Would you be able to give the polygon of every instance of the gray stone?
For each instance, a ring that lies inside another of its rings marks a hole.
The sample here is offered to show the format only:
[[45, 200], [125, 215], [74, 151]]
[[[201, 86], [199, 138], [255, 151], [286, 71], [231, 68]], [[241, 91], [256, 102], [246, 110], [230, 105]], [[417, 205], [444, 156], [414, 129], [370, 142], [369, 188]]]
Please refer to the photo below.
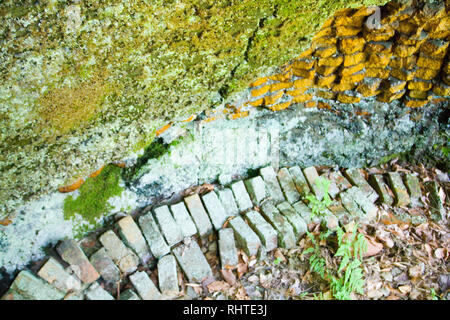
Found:
[[211, 268], [209, 265], [198, 244], [193, 238], [188, 244], [182, 244], [172, 249], [172, 253], [173, 252], [181, 268], [190, 282], [194, 282], [201, 283], [205, 278], [212, 277], [213, 275]]
[[172, 216], [168, 206], [164, 205], [153, 209], [155, 215], [155, 219], [158, 223], [159, 226], [166, 241], [169, 246], [172, 246], [183, 240], [182, 232], [180, 228]]
[[293, 226], [293, 230], [296, 237], [299, 238], [306, 233], [307, 229], [307, 225], [305, 221], [288, 202], [285, 201], [277, 205], [277, 209], [281, 212], [291, 224]]
[[392, 205], [394, 201], [393, 197], [391, 196], [388, 188], [386, 183], [384, 182], [383, 175], [379, 174], [374, 174], [369, 176], [369, 181], [378, 194], [379, 196], [379, 201], [388, 205]]
[[63, 299], [65, 294], [48, 283], [41, 279], [35, 276], [30, 272], [26, 270], [22, 270], [16, 277], [9, 289], [2, 298], [1, 300], [58, 300]]
[[419, 179], [418, 179], [417, 175], [407, 174], [403, 177], [404, 179], [404, 183], [408, 191], [410, 198], [411, 206], [415, 207], [417, 206], [421, 206], [422, 202], [421, 200], [422, 196]]
[[85, 295], [88, 300], [115, 300], [114, 297], [105, 290], [96, 282], [95, 282], [85, 291]]
[[271, 251], [278, 247], [278, 234], [274, 228], [263, 218], [261, 214], [255, 211], [250, 211], [245, 214], [248, 224], [259, 237], [261, 241], [263, 249], [267, 251]]
[[219, 252], [221, 264], [222, 269], [226, 269], [228, 267], [235, 267], [238, 263], [238, 255], [235, 242], [233, 229], [229, 228], [226, 228], [219, 230], [219, 237], [218, 242]]
[[283, 191], [284, 195], [288, 202], [293, 203], [299, 200], [300, 199], [300, 195], [289, 172], [287, 168], [283, 168], [278, 171], [277, 177], [280, 185]]
[[230, 227], [234, 230], [234, 233], [237, 244], [237, 246], [243, 250], [249, 256], [256, 256], [259, 249], [261, 245], [261, 241], [259, 239], [257, 235], [245, 222], [240, 216], [236, 216], [231, 220], [229, 222]]
[[217, 193], [220, 200], [221, 200], [222, 204], [225, 209], [227, 213], [227, 216], [235, 216], [239, 214], [239, 210], [235, 201], [232, 190], [228, 188], [225, 188], [221, 190], [216, 190]]
[[141, 299], [134, 290], [130, 289], [128, 289], [120, 294], [120, 300], [141, 300]]
[[244, 182], [246, 188], [254, 205], [259, 205], [268, 195], [266, 191], [266, 187], [264, 182], [261, 176], [257, 176], [246, 180]]
[[184, 203], [185, 202], [179, 202], [179, 203], [171, 205], [170, 209], [175, 220], [177, 224], [181, 230], [183, 237], [189, 237], [194, 235], [197, 233], [197, 229]]
[[78, 278], [84, 283], [91, 283], [97, 280], [100, 276], [100, 275], [91, 264], [86, 256], [75, 240], [70, 239], [62, 242], [56, 247], [56, 249], [61, 258], [71, 266], [75, 273]]
[[139, 228], [131, 216], [128, 215], [118, 221], [117, 225], [119, 226], [119, 232], [124, 242], [136, 253], [143, 263], [146, 263], [152, 256], [149, 248]]
[[439, 187], [438, 183], [435, 181], [429, 181], [424, 183], [424, 185], [426, 189], [429, 193], [429, 197], [431, 208], [431, 218], [437, 222], [440, 222], [444, 217], [445, 219], [446, 212], [441, 199], [439, 195], [439, 190], [438, 192]]
[[139, 263], [139, 258], [133, 253], [131, 249], [127, 248], [123, 243], [112, 230], [108, 230], [99, 237], [99, 240], [102, 244], [106, 250], [106, 252], [123, 273], [127, 274], [135, 271]]
[[341, 200], [343, 205], [351, 214], [359, 216], [362, 221], [365, 222], [371, 221], [375, 216], [376, 218], [377, 208], [367, 196], [367, 193], [365, 193], [357, 187], [353, 187], [340, 193]]
[[144, 300], [157, 300], [162, 296], [158, 289], [145, 271], [138, 271], [133, 274], [129, 276], [130, 281], [133, 285], [140, 297]]
[[175, 257], [170, 254], [159, 259], [157, 267], [158, 269], [158, 280], [159, 286], [161, 293], [170, 296], [176, 296], [179, 292], [178, 280], [177, 265]]
[[267, 257], [267, 253], [268, 251], [263, 244], [258, 251], [257, 257], [258, 261], [266, 261]]
[[170, 252], [170, 248], [167, 244], [164, 238], [160, 232], [158, 227], [153, 217], [149, 212], [139, 218], [139, 225], [148, 244], [153, 255], [158, 258], [167, 254]]
[[353, 187], [339, 194], [339, 196], [342, 204], [346, 209], [352, 216], [361, 217], [362, 217], [366, 214], [365, 213], [358, 205], [354, 198], [354, 196], [352, 192], [352, 188], [356, 188], [358, 187]]
[[342, 219], [346, 219], [347, 218], [349, 213], [341, 203], [337, 201], [333, 201], [333, 202], [329, 207], [328, 205], [328, 210], [335, 216], [340, 220]]
[[295, 202], [292, 206], [296, 212], [300, 215], [307, 224], [312, 223], [310, 222], [316, 223], [320, 223], [321, 219], [317, 216], [313, 216], [312, 213], [311, 209], [304, 203], [301, 201]]
[[289, 172], [291, 175], [298, 192], [299, 192], [302, 197], [306, 196], [307, 194], [311, 192], [306, 179], [302, 171], [299, 166], [295, 166], [290, 168], [289, 167]]
[[47, 262], [43, 265], [37, 274], [43, 279], [61, 291], [66, 293], [70, 291], [79, 291], [81, 288], [81, 281], [76, 277], [68, 273], [61, 264], [57, 262], [54, 258], [50, 257]]
[[226, 220], [228, 216], [217, 195], [214, 191], [210, 191], [201, 197], [214, 227], [217, 230], [221, 229]]
[[317, 171], [315, 167], [312, 166], [307, 168], [303, 169], [303, 172], [312, 192], [317, 198], [318, 200], [322, 200], [324, 196], [324, 190], [318, 187], [317, 183], [318, 183], [319, 176]]
[[112, 260], [108, 255], [105, 248], [102, 248], [97, 251], [91, 255], [90, 260], [92, 264], [100, 274], [103, 279], [107, 282], [118, 282], [120, 279], [120, 272], [119, 270]]
[[261, 168], [259, 171], [266, 185], [267, 191], [270, 197], [273, 199], [274, 203], [278, 203], [284, 201], [285, 201], [285, 199], [277, 178], [277, 176], [272, 166], [266, 166], [268, 167]]
[[196, 226], [200, 236], [204, 236], [211, 233], [213, 229], [211, 222], [204, 208], [200, 198], [198, 194], [193, 194], [193, 195], [183, 198]]
[[401, 176], [398, 172], [390, 172], [387, 174], [388, 182], [395, 196], [394, 206], [399, 206], [403, 206], [401, 207], [407, 206], [410, 204], [410, 200], [407, 189], [403, 183]]
[[267, 221], [271, 224], [278, 233], [278, 244], [282, 247], [288, 249], [294, 248], [296, 244], [296, 240], [293, 228], [283, 215], [282, 215], [271, 201], [264, 201], [261, 206], [262, 214]]
[[241, 212], [245, 211], [253, 207], [253, 205], [248, 193], [247, 192], [244, 184], [241, 180], [231, 184], [231, 188], [233, 192], [236, 202], [240, 211]]
[[326, 179], [330, 181], [330, 184], [328, 189], [328, 193], [331, 199], [335, 199], [336, 197], [339, 193], [341, 191], [338, 186], [334, 180], [330, 179], [330, 177], [325, 174], [323, 174], [319, 176], [321, 179]]
[[355, 186], [359, 187], [366, 195], [373, 204], [378, 198], [378, 194], [376, 192], [369, 184], [365, 179], [363, 174], [362, 173], [359, 169], [353, 168], [355, 169], [347, 169], [344, 173], [347, 178], [351, 184], [352, 183]]
[[348, 189], [352, 187], [351, 183], [344, 177], [340, 171], [331, 171], [329, 174], [329, 179], [335, 183], [338, 188], [340, 192]]

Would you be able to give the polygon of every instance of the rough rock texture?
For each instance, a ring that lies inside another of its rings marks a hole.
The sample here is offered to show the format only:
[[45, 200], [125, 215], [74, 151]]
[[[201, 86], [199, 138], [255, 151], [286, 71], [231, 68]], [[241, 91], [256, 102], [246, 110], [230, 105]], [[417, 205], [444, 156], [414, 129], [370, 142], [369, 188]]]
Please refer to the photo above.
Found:
[[55, 189], [85, 176], [111, 161], [120, 160], [145, 146], [153, 139], [156, 129], [169, 121], [183, 119], [220, 103], [246, 86], [257, 77], [267, 74], [296, 55], [305, 47], [313, 33], [332, 12], [343, 7], [378, 4], [385, 2], [380, 0], [351, 0], [339, 1], [287, 0], [209, 1], [200, 0], [170, 1], [129, 1], [122, 3], [111, 1], [77, 1], [73, 4], [54, 1], [38, 2], [29, 0], [24, 2], [8, 1], [0, 3], [0, 22], [3, 27], [0, 33], [0, 102], [0, 160], [0, 199], [2, 215], [11, 211], [24, 200]]

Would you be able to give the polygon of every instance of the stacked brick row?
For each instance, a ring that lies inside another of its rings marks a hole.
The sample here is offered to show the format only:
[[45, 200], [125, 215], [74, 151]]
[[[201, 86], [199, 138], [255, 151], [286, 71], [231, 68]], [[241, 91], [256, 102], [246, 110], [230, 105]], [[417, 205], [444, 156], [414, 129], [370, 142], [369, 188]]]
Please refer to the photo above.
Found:
[[274, 76], [259, 79], [252, 84], [250, 106], [264, 106], [275, 111], [284, 109], [294, 103], [305, 102], [307, 107], [316, 106], [314, 96], [329, 100], [337, 100], [342, 103], [357, 103], [366, 98], [375, 97], [379, 101], [388, 103], [400, 98], [407, 107], [420, 107], [433, 100], [437, 100], [450, 96], [450, 86], [448, 52], [450, 29], [450, 19], [443, 3], [435, 5], [427, 4], [421, 8], [400, 5], [396, 2], [392, 2], [379, 9], [375, 8], [345, 9], [338, 12], [326, 21], [319, 32], [314, 36], [310, 48], [303, 53], [294, 61], [283, 68], [283, 72]]
[[[193, 194], [174, 204], [158, 206], [135, 219], [128, 215], [120, 219], [116, 226], [99, 236], [97, 246], [93, 238], [88, 239], [89, 245], [83, 250], [76, 241], [68, 239], [61, 242], [55, 248], [59, 256], [49, 257], [36, 274], [28, 270], [22, 270], [16, 277], [10, 288], [0, 300], [34, 300], [39, 299], [64, 300], [112, 300], [119, 291], [121, 300], [135, 300], [174, 299], [182, 297], [179, 278], [182, 272], [190, 283], [201, 283], [206, 279], [213, 279], [218, 262], [214, 259], [207, 259], [197, 242], [198, 238], [206, 240], [215, 230], [218, 234], [217, 250], [211, 251], [218, 254], [221, 269], [234, 270], [238, 264], [238, 249], [242, 249], [248, 256], [264, 260], [268, 253], [279, 247], [292, 250], [307, 231], [309, 223], [322, 223], [332, 230], [338, 226], [339, 221], [345, 224], [352, 220], [366, 224], [376, 218], [378, 209], [375, 203], [406, 208], [423, 207], [423, 195], [418, 175], [394, 173], [365, 175], [360, 169], [350, 169], [320, 172], [314, 167], [302, 168], [298, 166], [281, 168], [277, 173], [270, 165], [259, 170], [260, 175], [244, 180], [238, 180], [202, 195]], [[439, 185], [433, 180], [423, 183], [429, 195], [431, 215], [435, 215], [439, 222], [447, 212], [438, 194]], [[325, 196], [325, 191], [333, 200], [323, 216], [315, 216], [308, 206], [307, 195], [314, 194], [319, 200]], [[327, 191], [320, 188], [318, 181], [321, 177], [329, 180], [330, 185]], [[192, 298], [197, 298], [195, 289], [185, 293]], [[157, 272], [153, 269], [151, 261], [157, 260]]]

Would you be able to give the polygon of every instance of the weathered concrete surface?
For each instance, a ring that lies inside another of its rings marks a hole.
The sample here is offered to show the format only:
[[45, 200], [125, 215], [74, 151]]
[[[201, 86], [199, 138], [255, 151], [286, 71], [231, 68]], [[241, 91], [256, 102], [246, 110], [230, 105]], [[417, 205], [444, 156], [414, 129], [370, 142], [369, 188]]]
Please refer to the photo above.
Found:
[[120, 280], [120, 271], [108, 255], [105, 248], [101, 248], [93, 254], [91, 255], [90, 260], [91, 263], [100, 274], [103, 279], [107, 282], [116, 282]]
[[234, 237], [234, 233], [233, 229], [229, 228], [226, 228], [219, 230], [218, 235], [219, 237], [218, 242], [218, 246], [221, 264], [222, 269], [227, 269], [227, 267], [235, 267], [238, 263], [238, 255]]
[[221, 229], [223, 225], [227, 218], [227, 215], [225, 209], [222, 204], [217, 195], [214, 191], [210, 191], [201, 197], [214, 227], [217, 230]]
[[259, 237], [262, 244], [261, 248], [264, 249], [259, 251], [271, 251], [278, 247], [278, 235], [276, 231], [261, 215], [261, 214], [255, 211], [250, 211], [245, 214], [247, 221], [249, 225], [255, 232]]
[[161, 296], [160, 292], [148, 275], [145, 271], [138, 271], [128, 277], [130, 280], [140, 297], [144, 300], [158, 300]]
[[183, 244], [173, 249], [173, 252], [180, 266], [186, 275], [189, 281], [195, 282], [199, 283], [206, 278], [213, 276], [212, 271], [209, 265], [198, 244], [195, 240], [193, 240], [187, 244]]
[[158, 258], [170, 252], [170, 248], [166, 242], [159, 229], [151, 213], [147, 213], [139, 218], [139, 225], [141, 229], [153, 255]]
[[228, 216], [236, 216], [239, 212], [236, 202], [234, 198], [232, 190], [228, 188], [225, 188], [221, 190], [216, 190], [216, 191], [221, 202], [226, 211]]
[[129, 247], [133, 249], [135, 253], [136, 253], [143, 263], [146, 263], [152, 256], [150, 252], [149, 248], [139, 228], [131, 216], [126, 216], [118, 221], [117, 224], [119, 227], [119, 232], [122, 238]]
[[197, 233], [197, 230], [195, 225], [191, 218], [187, 209], [183, 201], [178, 203], [170, 206], [170, 209], [177, 224], [181, 230], [183, 237], [189, 237]]
[[181, 228], [175, 221], [168, 207], [169, 206], [160, 206], [160, 207], [153, 209], [155, 216], [157, 222], [168, 245], [171, 246], [179, 242], [183, 239]]
[[99, 240], [105, 248], [107, 253], [119, 268], [125, 274], [134, 272], [137, 268], [139, 261], [138, 257], [130, 248], [126, 247], [123, 243], [112, 230], [110, 230], [100, 235]]
[[81, 288], [81, 281], [75, 276], [70, 274], [65, 270], [61, 264], [51, 257], [41, 268], [37, 274], [39, 276], [51, 284], [56, 288], [65, 293], [69, 291], [79, 291]]
[[161, 293], [170, 296], [176, 295], [179, 291], [176, 260], [174, 256], [169, 254], [159, 259], [157, 266], [158, 274], [158, 282]]
[[222, 0], [211, 2], [191, 0], [163, 5], [162, 1], [147, 3], [132, 1], [118, 4], [113, 1], [91, 4], [79, 1], [73, 4], [3, 1], [0, 6], [2, 30], [0, 37], [3, 49], [0, 58], [1, 78], [1, 136], [0, 153], [2, 157], [0, 188], [1, 213], [11, 212], [24, 200], [55, 189], [75, 178], [87, 175], [106, 163], [123, 158], [146, 145], [153, 137], [156, 129], [170, 120], [187, 118], [192, 114], [222, 102], [245, 87], [253, 80], [297, 55], [307, 44], [312, 34], [335, 9], [364, 4], [377, 4], [385, 2], [380, 0], [352, 0], [317, 3], [312, 0], [277, 1], [273, 0], [231, 1]]
[[256, 255], [261, 245], [261, 241], [257, 235], [245, 222], [240, 216], [238, 216], [229, 221], [230, 226], [234, 231], [235, 238], [238, 247], [244, 250], [247, 255], [250, 256]]
[[200, 236], [204, 236], [212, 232], [213, 227], [204, 207], [198, 194], [194, 194], [183, 199], [197, 228], [198, 232]]
[[67, 262], [80, 280], [84, 283], [92, 283], [100, 277], [99, 273], [97, 272], [75, 240], [68, 239], [62, 242], [56, 247], [57, 251], [63, 260]]
[[87, 299], [90, 300], [115, 300], [113, 296], [111, 295], [105, 290], [96, 282], [95, 282], [86, 290], [85, 294]]
[[275, 203], [277, 203], [281, 202], [285, 200], [283, 193], [279, 184], [275, 170], [270, 166], [266, 166], [268, 167], [261, 168], [259, 171], [266, 185], [267, 191]]
[[43, 280], [33, 275], [31, 272], [24, 270], [19, 273], [8, 291], [2, 298], [2, 300], [59, 300], [64, 297], [64, 293]]

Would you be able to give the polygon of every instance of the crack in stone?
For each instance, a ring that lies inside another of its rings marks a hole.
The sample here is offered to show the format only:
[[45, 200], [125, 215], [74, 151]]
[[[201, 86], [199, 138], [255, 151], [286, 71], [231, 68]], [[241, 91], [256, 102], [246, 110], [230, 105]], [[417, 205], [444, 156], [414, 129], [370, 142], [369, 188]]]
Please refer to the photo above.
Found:
[[[264, 24], [268, 17], [264, 17], [259, 19], [256, 27], [248, 39], [246, 47], [243, 54], [243, 60], [236, 64], [236, 65], [230, 72], [228, 79], [222, 87], [218, 91], [221, 98], [221, 102], [225, 101], [227, 92], [230, 82], [232, 81], [237, 70], [242, 64], [244, 62], [248, 62], [248, 56], [250, 49], [258, 31], [264, 27]], [[271, 16], [277, 17], [277, 14], [279, 5], [275, 5], [274, 9]]]

